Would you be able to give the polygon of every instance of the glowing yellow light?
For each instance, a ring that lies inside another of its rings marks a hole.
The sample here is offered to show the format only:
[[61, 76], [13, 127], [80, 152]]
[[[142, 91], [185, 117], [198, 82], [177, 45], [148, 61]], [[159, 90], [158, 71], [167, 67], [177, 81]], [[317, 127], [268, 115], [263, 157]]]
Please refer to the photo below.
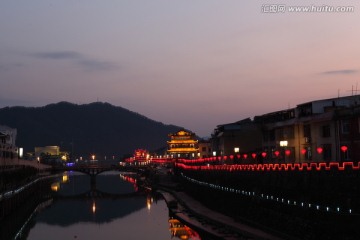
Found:
[[95, 155], [93, 155], [91, 156], [92, 160], [95, 160]]
[[169, 149], [168, 152], [197, 152], [198, 150], [198, 148], [171, 148], [173, 149]]
[[170, 140], [172, 141], [167, 141], [168, 144], [174, 144], [189, 143], [194, 143], [194, 144], [198, 143], [198, 140], [190, 140], [192, 139], [188, 140], [184, 140], [180, 139], [181, 140], [175, 139]]
[[66, 174], [62, 176], [62, 182], [65, 183], [69, 181], [68, 174], [67, 176]]
[[64, 161], [68, 160], [67, 159], [66, 155], [64, 155], [60, 158]]
[[183, 131], [179, 131], [178, 134], [179, 136], [183, 136], [187, 134], [187, 132]]
[[57, 192], [60, 188], [60, 184], [58, 183], [53, 183], [51, 186], [51, 190], [55, 192]]

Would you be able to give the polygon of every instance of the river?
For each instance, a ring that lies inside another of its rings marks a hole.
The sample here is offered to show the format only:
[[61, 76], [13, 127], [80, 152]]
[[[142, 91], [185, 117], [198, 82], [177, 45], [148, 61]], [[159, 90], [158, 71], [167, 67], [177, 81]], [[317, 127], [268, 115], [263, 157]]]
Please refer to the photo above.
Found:
[[88, 240], [109, 239], [132, 239], [136, 240], [141, 239], [200, 239], [199, 235], [194, 231], [175, 219], [169, 216], [169, 211], [165, 202], [159, 195], [154, 196], [149, 193], [137, 193], [138, 189], [134, 181], [134, 175], [125, 175], [118, 172], [108, 172], [100, 174], [96, 178], [96, 185], [91, 186], [90, 176], [74, 172], [67, 172], [61, 177], [55, 180], [52, 187], [54, 197], [50, 200], [43, 204], [30, 219], [16, 239], [39, 240], [45, 240], [84, 239]]

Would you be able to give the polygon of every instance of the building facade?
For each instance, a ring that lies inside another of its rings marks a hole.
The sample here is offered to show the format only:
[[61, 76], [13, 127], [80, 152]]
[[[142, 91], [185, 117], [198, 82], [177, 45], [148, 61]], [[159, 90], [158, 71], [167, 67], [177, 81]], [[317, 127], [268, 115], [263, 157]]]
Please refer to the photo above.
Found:
[[212, 155], [212, 151], [211, 142], [207, 140], [201, 140], [198, 142], [198, 146], [199, 150], [197, 154], [198, 157], [200, 158], [204, 158], [211, 157]]
[[44, 155], [59, 156], [60, 154], [60, 147], [58, 146], [46, 146], [44, 147], [35, 147], [35, 156], [36, 158], [42, 156], [40, 155]]
[[65, 163], [70, 160], [68, 152], [64, 152], [60, 151], [60, 147], [58, 146], [46, 146], [42, 147], [35, 147], [35, 149], [34, 156], [37, 161], [41, 163], [54, 165], [58, 164], [62, 164]]
[[213, 156], [221, 156], [230, 155], [248, 152], [258, 151], [261, 150], [261, 130], [258, 124], [257, 124], [249, 118], [233, 123], [218, 125], [214, 131], [211, 139], [213, 151]]
[[[269, 113], [254, 117], [253, 121], [247, 120], [249, 126], [257, 127], [260, 132], [254, 132], [256, 135], [250, 134], [252, 138], [239, 131], [241, 124], [237, 123], [220, 125], [215, 129], [213, 137], [214, 149], [221, 155], [229, 155], [234, 153], [236, 148], [241, 153], [261, 155], [264, 161], [271, 162], [305, 162], [358, 161], [360, 156], [360, 95], [313, 101], [297, 105], [295, 108]], [[257, 143], [258, 139], [253, 137], [260, 133], [260, 142]]]
[[3, 125], [0, 125], [0, 165], [3, 165], [12, 164], [12, 161], [18, 159], [18, 149], [15, 144], [16, 140], [17, 132], [17, 130]]

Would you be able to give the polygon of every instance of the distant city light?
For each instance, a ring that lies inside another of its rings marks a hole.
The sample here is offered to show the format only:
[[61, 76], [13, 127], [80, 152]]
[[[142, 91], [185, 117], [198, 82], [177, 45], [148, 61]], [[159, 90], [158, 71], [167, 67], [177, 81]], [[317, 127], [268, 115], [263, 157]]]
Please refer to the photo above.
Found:
[[96, 205], [94, 201], [92, 207], [92, 212], [95, 213], [96, 211]]
[[23, 158], [23, 148], [19, 148], [19, 158]]

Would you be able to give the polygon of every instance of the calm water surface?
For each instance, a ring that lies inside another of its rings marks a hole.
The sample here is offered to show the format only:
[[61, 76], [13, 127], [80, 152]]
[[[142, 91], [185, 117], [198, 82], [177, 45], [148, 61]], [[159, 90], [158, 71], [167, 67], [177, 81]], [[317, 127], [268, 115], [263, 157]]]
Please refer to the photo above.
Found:
[[[169, 212], [164, 200], [155, 198], [149, 195], [139, 195], [133, 194], [137, 189], [131, 178], [125, 177], [117, 172], [111, 172], [98, 175], [96, 179], [96, 189], [91, 189], [90, 176], [74, 173], [66, 173], [63, 178], [59, 178], [52, 186], [58, 196], [51, 204], [40, 211], [35, 217], [30, 230], [26, 239], [31, 240], [43, 240], [86, 239], [86, 240], [111, 239], [200, 239], [197, 233], [178, 222], [177, 220], [169, 219]], [[105, 196], [105, 193], [113, 194]], [[92, 195], [88, 192], [92, 190]], [[103, 197], [95, 197], [101, 195]]]

